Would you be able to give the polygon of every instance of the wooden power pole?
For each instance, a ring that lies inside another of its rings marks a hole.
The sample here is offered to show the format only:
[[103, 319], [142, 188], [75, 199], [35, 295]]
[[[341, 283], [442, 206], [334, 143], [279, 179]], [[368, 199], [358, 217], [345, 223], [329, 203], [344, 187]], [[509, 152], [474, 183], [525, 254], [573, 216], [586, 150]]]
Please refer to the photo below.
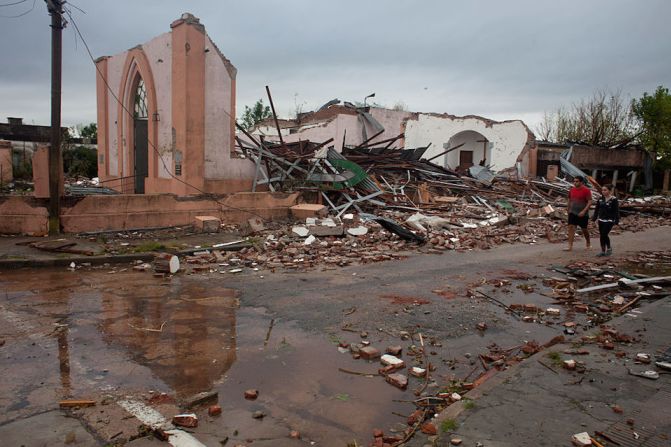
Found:
[[63, 167], [61, 145], [61, 92], [62, 70], [62, 58], [63, 0], [45, 0], [51, 17], [52, 39], [51, 43], [52, 51], [51, 61], [52, 65], [51, 96], [51, 142], [49, 152], [49, 234], [60, 234], [60, 211], [61, 181], [63, 174]]

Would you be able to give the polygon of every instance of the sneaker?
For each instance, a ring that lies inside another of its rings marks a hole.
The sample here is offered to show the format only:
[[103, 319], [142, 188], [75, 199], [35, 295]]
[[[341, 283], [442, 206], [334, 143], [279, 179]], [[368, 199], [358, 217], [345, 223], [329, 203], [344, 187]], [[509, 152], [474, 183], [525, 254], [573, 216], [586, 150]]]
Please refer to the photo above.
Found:
[[610, 248], [605, 252], [605, 256], [611, 256], [612, 254], [612, 248]]
[[596, 255], [598, 257], [602, 257], [607, 256], [606, 252], [601, 252]]

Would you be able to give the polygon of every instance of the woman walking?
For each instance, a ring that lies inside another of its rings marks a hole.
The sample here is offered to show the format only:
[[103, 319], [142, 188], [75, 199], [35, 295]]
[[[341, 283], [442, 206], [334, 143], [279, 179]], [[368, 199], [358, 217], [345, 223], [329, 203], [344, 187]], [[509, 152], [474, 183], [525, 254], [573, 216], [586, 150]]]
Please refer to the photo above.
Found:
[[598, 227], [600, 238], [601, 252], [596, 256], [611, 256], [612, 250], [609, 234], [613, 227], [619, 223], [619, 207], [617, 198], [613, 194], [613, 187], [609, 185], [601, 187], [602, 196], [597, 202], [593, 217], [593, 221], [598, 221]]

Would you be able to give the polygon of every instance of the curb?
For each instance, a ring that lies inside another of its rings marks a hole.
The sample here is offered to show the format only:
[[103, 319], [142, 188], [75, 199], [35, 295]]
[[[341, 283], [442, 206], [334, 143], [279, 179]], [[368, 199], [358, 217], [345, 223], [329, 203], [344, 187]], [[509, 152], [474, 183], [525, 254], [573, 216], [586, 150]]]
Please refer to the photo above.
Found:
[[110, 256], [75, 257], [59, 258], [36, 259], [6, 260], [0, 260], [0, 270], [7, 270], [25, 268], [54, 267], [68, 266], [72, 262], [79, 264], [87, 263], [93, 265], [99, 265], [107, 263], [126, 263], [138, 260], [149, 261], [154, 258], [154, 253], [141, 253], [141, 254]]
[[[7, 270], [25, 268], [57, 267], [69, 266], [73, 261], [76, 264], [89, 264], [93, 265], [110, 264], [128, 263], [139, 260], [147, 262], [152, 261], [157, 253], [151, 252], [149, 253], [142, 253], [122, 255], [96, 256], [81, 256], [57, 258], [17, 259], [4, 259], [0, 260], [0, 271]], [[250, 243], [245, 242], [238, 244], [225, 246], [217, 249], [224, 251], [237, 251], [247, 247], [252, 247]], [[187, 256], [199, 251], [212, 250], [212, 247], [205, 247], [201, 248], [184, 250], [173, 254], [177, 256]]]

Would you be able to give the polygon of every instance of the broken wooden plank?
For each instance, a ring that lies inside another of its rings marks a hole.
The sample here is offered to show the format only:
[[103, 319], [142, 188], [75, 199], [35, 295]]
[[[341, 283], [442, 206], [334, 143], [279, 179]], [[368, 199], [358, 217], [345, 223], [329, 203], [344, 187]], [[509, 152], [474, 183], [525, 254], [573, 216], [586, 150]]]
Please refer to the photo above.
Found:
[[60, 408], [88, 407], [96, 405], [96, 401], [92, 400], [85, 400], [79, 399], [81, 400], [61, 400], [59, 403]]

